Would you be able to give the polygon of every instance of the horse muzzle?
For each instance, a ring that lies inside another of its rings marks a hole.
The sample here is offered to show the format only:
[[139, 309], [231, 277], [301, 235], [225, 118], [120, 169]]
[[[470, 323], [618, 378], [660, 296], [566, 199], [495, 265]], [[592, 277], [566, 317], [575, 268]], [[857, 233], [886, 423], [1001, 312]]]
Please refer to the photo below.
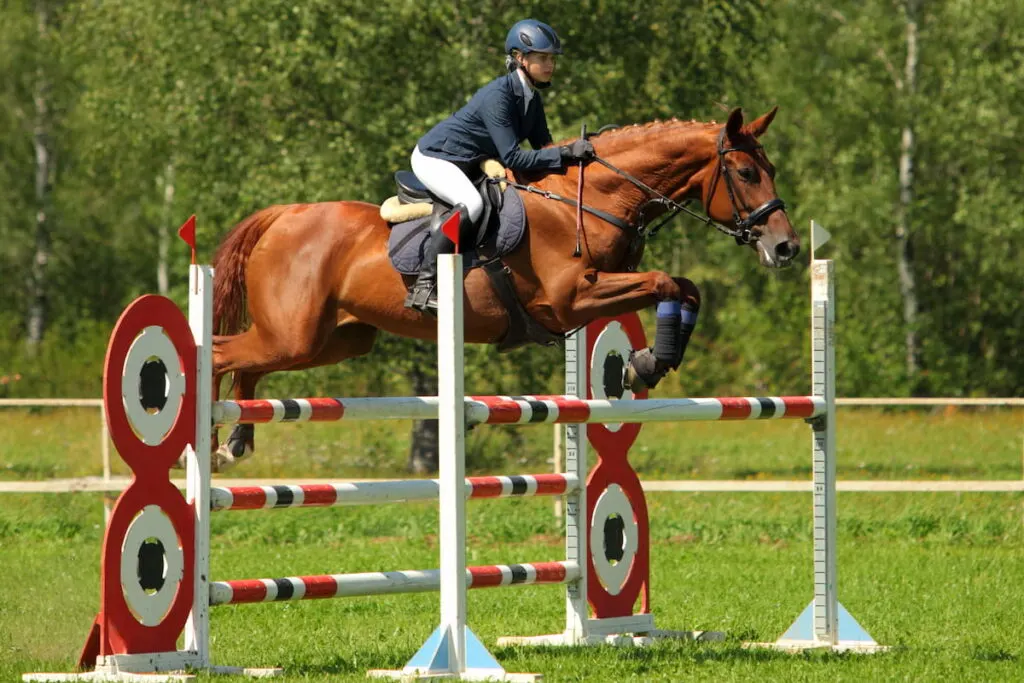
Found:
[[772, 246], [767, 243], [771, 240], [758, 239], [752, 244], [758, 254], [761, 265], [771, 268], [785, 268], [791, 266], [795, 257], [800, 253], [800, 242], [787, 240], [776, 243]]
[[[793, 230], [786, 214], [784, 201], [777, 197], [766, 202], [748, 213], [746, 217], [735, 222], [739, 233], [736, 238], [738, 244], [749, 244], [757, 251], [761, 264], [766, 267], [781, 268], [791, 265], [793, 259], [799, 254], [800, 246], [799, 238]], [[774, 227], [768, 224], [775, 212], [780, 212], [782, 220], [776, 220]]]

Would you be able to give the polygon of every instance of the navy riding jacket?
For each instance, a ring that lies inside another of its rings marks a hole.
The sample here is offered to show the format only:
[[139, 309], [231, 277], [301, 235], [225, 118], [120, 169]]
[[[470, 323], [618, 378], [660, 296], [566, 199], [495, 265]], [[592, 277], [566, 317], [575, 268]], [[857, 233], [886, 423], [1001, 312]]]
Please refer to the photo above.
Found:
[[[514, 71], [497, 78], [480, 89], [464, 107], [434, 127], [418, 141], [421, 154], [450, 161], [464, 168], [471, 168], [486, 158], [497, 158], [508, 168], [521, 171], [563, 168], [560, 153], [557, 147], [540, 149], [552, 141], [539, 92], [535, 92], [525, 113], [523, 84], [518, 74]], [[522, 150], [518, 143], [527, 138], [534, 150]]]

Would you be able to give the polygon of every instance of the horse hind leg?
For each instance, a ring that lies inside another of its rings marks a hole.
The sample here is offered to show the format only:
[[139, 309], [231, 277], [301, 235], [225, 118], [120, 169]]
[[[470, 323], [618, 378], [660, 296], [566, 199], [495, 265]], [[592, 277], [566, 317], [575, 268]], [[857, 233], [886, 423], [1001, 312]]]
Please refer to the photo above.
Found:
[[375, 342], [378, 329], [371, 325], [360, 321], [353, 317], [345, 317], [333, 331], [324, 346], [316, 356], [307, 361], [295, 365], [289, 370], [301, 370], [336, 364], [349, 359], [365, 355], [371, 351]]
[[[218, 446], [216, 440], [212, 440], [211, 469], [215, 472], [224, 472], [254, 453], [255, 449], [253, 424], [236, 424], [225, 442]], [[238, 371], [234, 379], [234, 397], [236, 401], [253, 399], [255, 395], [255, 389], [258, 382], [267, 373], [245, 372]]]
[[[369, 325], [351, 320], [342, 323], [332, 332], [323, 348], [313, 358], [287, 368], [289, 370], [301, 370], [339, 363], [344, 360], [364, 355], [372, 349], [378, 329]], [[214, 471], [223, 472], [255, 452], [254, 424], [239, 424], [234, 426], [228, 439], [212, 454], [211, 465]], [[246, 372], [237, 372], [234, 385], [235, 400], [248, 400], [254, 398], [257, 383], [268, 373]]]
[[[214, 393], [218, 391], [221, 377], [230, 373], [234, 375], [233, 387], [235, 400], [252, 400], [255, 396], [257, 383], [269, 372], [289, 369], [305, 359], [314, 357], [320, 352], [335, 326], [337, 318], [326, 316], [326, 310], [317, 314], [301, 315], [295, 311], [295, 319], [305, 320], [309, 324], [288, 326], [284, 320], [268, 326], [269, 332], [254, 324], [238, 335], [213, 336], [213, 355]], [[253, 425], [241, 424], [234, 426], [226, 442], [218, 446], [215, 438], [211, 445], [211, 470], [219, 472], [224, 471], [252, 454], [255, 450]]]

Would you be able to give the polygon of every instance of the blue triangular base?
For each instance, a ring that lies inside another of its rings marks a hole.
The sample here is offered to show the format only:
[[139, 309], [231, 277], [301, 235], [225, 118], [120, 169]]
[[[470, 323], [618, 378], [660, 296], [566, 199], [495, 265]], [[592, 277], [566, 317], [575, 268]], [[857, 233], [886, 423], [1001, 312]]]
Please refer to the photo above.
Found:
[[[405, 671], [411, 673], [462, 673], [453, 670], [450, 658], [450, 631], [440, 626], [428, 637], [424, 644], [406, 664]], [[467, 670], [484, 670], [491, 671], [497, 676], [506, 672], [470, 629], [465, 627]]]
[[[858, 643], [869, 645], [878, 645], [875, 641], [857, 621], [842, 605], [838, 603], [838, 640], [842, 642]], [[814, 627], [814, 604], [813, 600], [782, 636], [779, 642], [788, 641], [806, 642], [815, 640]]]

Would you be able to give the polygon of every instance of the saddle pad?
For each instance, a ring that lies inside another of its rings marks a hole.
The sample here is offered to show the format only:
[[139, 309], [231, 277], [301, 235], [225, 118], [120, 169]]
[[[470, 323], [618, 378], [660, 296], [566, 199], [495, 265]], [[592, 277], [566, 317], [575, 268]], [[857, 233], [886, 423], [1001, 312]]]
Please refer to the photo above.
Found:
[[[482, 243], [463, 252], [464, 269], [468, 270], [479, 266], [483, 263], [511, 253], [521, 243], [526, 227], [526, 217], [524, 204], [518, 192], [511, 186], [504, 191], [503, 205], [499, 215], [497, 231], [492, 227], [488, 230]], [[396, 270], [403, 275], [414, 275], [418, 273], [422, 264], [423, 248], [428, 236], [431, 216], [392, 225], [388, 243], [389, 257]]]

